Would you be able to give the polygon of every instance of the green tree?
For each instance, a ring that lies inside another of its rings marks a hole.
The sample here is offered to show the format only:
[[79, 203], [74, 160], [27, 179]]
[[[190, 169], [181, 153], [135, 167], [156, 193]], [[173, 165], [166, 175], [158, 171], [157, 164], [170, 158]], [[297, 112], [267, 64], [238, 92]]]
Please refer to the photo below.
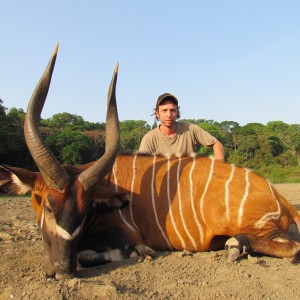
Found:
[[78, 131], [77, 131], [68, 128], [63, 130], [55, 132], [46, 138], [45, 142], [49, 146], [52, 151], [58, 158], [61, 163], [68, 164], [75, 164], [73, 165], [84, 163], [89, 161], [89, 156], [90, 150], [87, 138]]
[[228, 133], [232, 133], [233, 130], [240, 127], [239, 123], [232, 121], [224, 121], [220, 123], [220, 127], [226, 132]]
[[66, 112], [62, 113], [55, 114], [50, 118], [41, 122], [41, 126], [46, 126], [52, 128], [79, 128], [83, 129], [85, 124], [84, 119], [80, 116]]
[[7, 108], [3, 106], [3, 101], [4, 100], [0, 99], [0, 123], [2, 126], [4, 118], [6, 118], [6, 112]]
[[[230, 121], [216, 122], [212, 120], [198, 119], [188, 119], [187, 121], [198, 125], [213, 135], [223, 143], [227, 161], [243, 167], [248, 167], [276, 182], [299, 182], [300, 150], [300, 124], [289, 125], [281, 121], [270, 121], [266, 126], [259, 123], [251, 123], [241, 126], [236, 122]], [[52, 118], [40, 120], [40, 128], [42, 136], [53, 153], [60, 162], [75, 165], [89, 162], [97, 159], [103, 154], [105, 145], [105, 123], [94, 123], [86, 121], [80, 116], [67, 113], [55, 114]], [[24, 140], [23, 126], [25, 114], [22, 109], [12, 108], [7, 110], [0, 98], [0, 163], [32, 168], [34, 167], [34, 163], [29, 153]], [[129, 152], [137, 150], [143, 136], [152, 128], [144, 120], [127, 120], [120, 122], [120, 152]], [[201, 147], [199, 153], [209, 156], [212, 152], [211, 148]], [[152, 127], [157, 127], [157, 122], [155, 121]]]
[[[235, 146], [235, 150], [230, 154], [229, 159], [228, 157], [229, 162], [242, 166], [253, 168], [255, 164], [254, 165], [254, 160], [256, 152], [261, 148], [259, 141], [259, 136], [260, 132], [264, 125], [257, 123], [250, 123], [241, 127], [237, 127], [232, 130], [233, 143]], [[260, 156], [261, 158], [261, 151]], [[257, 164], [257, 159], [256, 162]]]
[[150, 127], [145, 121], [141, 120], [128, 120], [120, 122], [120, 151], [123, 152], [130, 152], [138, 150], [139, 146], [140, 143], [143, 137], [150, 129]]
[[7, 111], [6, 118], [3, 114], [3, 110], [5, 112], [2, 107], [1, 120], [2, 118], [2, 124], [1, 128], [4, 133], [0, 134], [1, 144], [1, 148], [0, 153], [2, 162], [11, 165], [21, 165], [25, 166], [32, 165], [33, 163], [28, 151], [25, 141], [23, 129], [24, 120], [25, 116], [23, 109], [12, 108]]
[[81, 133], [87, 138], [87, 139], [91, 155], [90, 154], [90, 159], [91, 161], [96, 160], [101, 156], [102, 156], [104, 152], [105, 146], [106, 133], [105, 130], [86, 130]]
[[25, 113], [23, 109], [12, 108], [8, 110], [7, 115], [10, 125], [10, 126], [14, 126], [16, 128], [23, 128], [25, 117]]
[[300, 166], [300, 124], [295, 124], [289, 125], [281, 121], [275, 121], [267, 123], [266, 127], [269, 132], [275, 137], [279, 139], [280, 139], [281, 143], [288, 149], [295, 158], [297, 162], [297, 165]]
[[3, 101], [4, 100], [0, 99], [0, 145], [1, 143], [0, 152], [0, 162], [4, 163], [6, 161], [5, 158], [6, 155], [8, 151], [7, 152], [8, 143], [7, 145], [8, 137], [7, 139], [8, 128], [7, 126], [8, 124], [6, 112], [7, 108], [3, 106]]

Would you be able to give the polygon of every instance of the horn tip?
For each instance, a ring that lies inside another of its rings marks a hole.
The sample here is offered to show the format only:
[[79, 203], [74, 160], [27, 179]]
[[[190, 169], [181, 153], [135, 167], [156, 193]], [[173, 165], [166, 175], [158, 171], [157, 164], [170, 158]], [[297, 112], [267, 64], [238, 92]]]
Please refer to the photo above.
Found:
[[57, 42], [54, 49], [53, 55], [57, 55], [59, 46], [59, 42]]
[[119, 61], [116, 65], [114, 72], [117, 74], [118, 74], [119, 65]]

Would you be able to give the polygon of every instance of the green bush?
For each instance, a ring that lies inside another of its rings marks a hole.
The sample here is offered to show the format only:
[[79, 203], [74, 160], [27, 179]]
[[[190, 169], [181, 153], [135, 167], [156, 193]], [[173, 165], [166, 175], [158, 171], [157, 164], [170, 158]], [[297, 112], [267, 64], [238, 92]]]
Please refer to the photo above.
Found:
[[296, 166], [283, 167], [279, 165], [273, 165], [269, 166], [265, 166], [254, 170], [255, 171], [259, 174], [268, 179], [273, 183], [300, 183], [300, 168]]

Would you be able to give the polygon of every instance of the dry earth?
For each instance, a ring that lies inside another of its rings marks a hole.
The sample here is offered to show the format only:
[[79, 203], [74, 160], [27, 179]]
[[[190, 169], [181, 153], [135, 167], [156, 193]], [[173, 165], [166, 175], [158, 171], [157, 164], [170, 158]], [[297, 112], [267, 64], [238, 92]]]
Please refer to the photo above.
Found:
[[[142, 263], [134, 259], [79, 271], [79, 277], [71, 280], [57, 281], [53, 279], [46, 279], [43, 268], [43, 248], [41, 238], [35, 222], [35, 216], [28, 197], [13, 197], [9, 198], [0, 198], [0, 299], [146, 299], [291, 299], [300, 299], [300, 265], [291, 265], [288, 259], [278, 259], [267, 257], [249, 257], [230, 264], [225, 263], [224, 251], [191, 254], [186, 252], [158, 252], [152, 260], [145, 259]], [[300, 210], [300, 184], [282, 184], [275, 187]], [[291, 233], [300, 242], [300, 237], [293, 226]]]

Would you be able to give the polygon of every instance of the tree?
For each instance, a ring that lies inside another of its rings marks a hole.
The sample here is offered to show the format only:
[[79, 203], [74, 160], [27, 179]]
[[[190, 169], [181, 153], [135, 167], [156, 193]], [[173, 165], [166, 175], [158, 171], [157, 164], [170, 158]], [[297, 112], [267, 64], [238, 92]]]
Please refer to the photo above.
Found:
[[[200, 126], [210, 133], [223, 143], [227, 161], [243, 167], [248, 167], [277, 182], [289, 181], [294, 182], [299, 180], [300, 152], [300, 124], [289, 125], [281, 121], [272, 121], [265, 125], [258, 123], [251, 123], [241, 126], [236, 122], [230, 121], [216, 122], [212, 120], [198, 119], [185, 120]], [[105, 123], [94, 123], [86, 121], [80, 116], [67, 113], [60, 113], [48, 119], [40, 120], [41, 135], [53, 153], [61, 163], [66, 163], [75, 165], [90, 162], [99, 158], [104, 152], [106, 134], [105, 129]], [[34, 169], [35, 164], [27, 148], [24, 137], [23, 126], [25, 115], [23, 109], [13, 108], [7, 110], [0, 98], [0, 163]], [[156, 120], [152, 127], [142, 120], [127, 120], [120, 122], [120, 152], [131, 152], [137, 150], [144, 135], [151, 129], [157, 126]], [[209, 147], [200, 147], [199, 153], [208, 156], [213, 150]]]
[[252, 168], [254, 167], [254, 160], [256, 152], [260, 149], [261, 146], [259, 142], [259, 138], [258, 138], [260, 130], [263, 126], [262, 124], [254, 123], [250, 123], [242, 127], [237, 127], [233, 130], [232, 134], [234, 140], [235, 148], [234, 152], [230, 154], [228, 159], [231, 163]]
[[77, 115], [64, 112], [64, 113], [53, 114], [52, 118], [45, 120], [40, 124], [51, 128], [72, 128], [76, 127], [83, 128], [84, 124], [84, 121], [82, 117]]
[[152, 129], [153, 129], [157, 128], [158, 124], [157, 125], [157, 120], [155, 119], [151, 128]]
[[25, 141], [23, 130], [23, 127], [25, 115], [23, 109], [12, 108], [8, 110], [6, 114], [4, 113], [7, 109], [3, 107], [1, 102], [0, 114], [1, 124], [0, 142], [1, 142], [0, 156], [1, 162], [7, 164], [12, 165], [16, 165], [31, 166], [33, 163], [28, 151]]
[[60, 131], [54, 133], [47, 137], [45, 141], [47, 145], [51, 148], [52, 152], [57, 156], [61, 163], [68, 164], [75, 164], [73, 165], [84, 163], [90, 161], [90, 150], [87, 138], [78, 131], [75, 131], [67, 128], [67, 129]]
[[89, 145], [89, 146], [91, 153], [91, 161], [93, 160], [97, 160], [102, 154], [103, 156], [105, 146], [105, 142], [106, 134], [105, 130], [86, 130], [81, 133], [87, 138]]
[[128, 120], [120, 122], [120, 151], [123, 152], [130, 152], [138, 150], [139, 146], [140, 143], [143, 137], [150, 129], [150, 127], [145, 121], [141, 120], [133, 121], [135, 120]]
[[4, 100], [0, 99], [0, 129], [1, 127], [0, 134], [0, 145], [1, 143], [0, 152], [0, 162], [5, 162], [5, 156], [7, 152], [7, 140], [8, 126], [6, 111], [8, 109], [3, 106], [3, 101]]
[[0, 99], [0, 122], [2, 118], [6, 117], [6, 112], [7, 108], [3, 106], [3, 101], [4, 100]]
[[298, 166], [300, 166], [300, 126], [299, 124], [295, 124], [289, 125], [281, 121], [275, 121], [271, 122], [269, 122], [266, 126], [268, 131], [274, 136], [280, 139], [282, 143], [292, 154], [296, 158]]
[[25, 113], [23, 109], [21, 108], [18, 109], [13, 107], [14, 108], [9, 109], [7, 113], [7, 116], [9, 120], [11, 126], [13, 126], [16, 128], [23, 128], [25, 117]]
[[228, 133], [232, 133], [233, 130], [240, 127], [239, 123], [232, 121], [224, 121], [220, 123], [220, 127], [226, 132]]

